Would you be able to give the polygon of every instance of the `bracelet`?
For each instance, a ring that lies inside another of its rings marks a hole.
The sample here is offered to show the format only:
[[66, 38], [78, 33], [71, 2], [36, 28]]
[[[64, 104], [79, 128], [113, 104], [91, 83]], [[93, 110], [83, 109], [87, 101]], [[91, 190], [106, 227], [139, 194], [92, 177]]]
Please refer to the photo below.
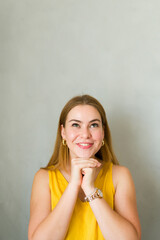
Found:
[[95, 199], [98, 198], [102, 198], [103, 196], [103, 194], [100, 189], [96, 188], [95, 187], [95, 191], [91, 194], [85, 197], [84, 200], [86, 202], [90, 202]]

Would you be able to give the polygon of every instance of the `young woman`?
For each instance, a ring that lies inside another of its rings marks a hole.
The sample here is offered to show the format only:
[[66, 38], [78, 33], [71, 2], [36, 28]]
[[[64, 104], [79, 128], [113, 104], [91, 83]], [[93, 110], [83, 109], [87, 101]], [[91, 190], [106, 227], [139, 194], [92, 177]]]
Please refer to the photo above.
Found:
[[130, 173], [128, 169], [119, 165], [112, 148], [110, 132], [104, 110], [101, 104], [94, 98], [88, 95], [83, 95], [72, 98], [65, 106], [60, 116], [55, 146], [53, 154], [46, 168], [39, 170], [36, 174], [33, 183], [30, 207], [30, 218], [28, 234], [29, 240], [100, 240], [104, 239], [109, 240], [141, 240], [141, 235], [140, 224], [137, 210], [135, 190], [134, 184]]

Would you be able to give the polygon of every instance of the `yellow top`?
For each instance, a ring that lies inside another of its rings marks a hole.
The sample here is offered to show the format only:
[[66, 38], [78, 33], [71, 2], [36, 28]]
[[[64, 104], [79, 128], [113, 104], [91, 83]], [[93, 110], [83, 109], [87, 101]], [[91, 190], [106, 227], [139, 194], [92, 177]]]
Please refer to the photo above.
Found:
[[[77, 200], [73, 213], [67, 234], [65, 240], [104, 240], [104, 238], [98, 225], [96, 219], [88, 202], [82, 202], [78, 197]], [[112, 163], [105, 163], [103, 167], [100, 171], [95, 182], [95, 187], [100, 188], [103, 193], [103, 197], [113, 210], [114, 206], [114, 198], [115, 190], [113, 185], [112, 176]], [[54, 209], [60, 199], [68, 184], [68, 182], [67, 181], [59, 170], [49, 170], [49, 185], [51, 193], [51, 202], [52, 210]], [[67, 207], [67, 202], [64, 207], [64, 208]]]

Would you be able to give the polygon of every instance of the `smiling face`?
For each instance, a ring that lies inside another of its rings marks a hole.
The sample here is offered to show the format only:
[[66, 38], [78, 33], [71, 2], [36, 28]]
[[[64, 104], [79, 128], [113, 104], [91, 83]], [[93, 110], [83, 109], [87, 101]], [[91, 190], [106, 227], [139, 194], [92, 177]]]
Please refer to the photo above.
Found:
[[67, 116], [65, 124], [65, 128], [62, 124], [61, 129], [61, 134], [63, 139], [65, 139], [68, 147], [69, 148], [70, 158], [71, 159], [79, 157], [86, 158], [94, 157], [97, 152], [98, 152], [102, 145], [102, 141], [104, 137], [104, 131], [103, 129], [101, 117], [99, 113], [95, 107], [88, 105], [79, 105], [71, 109]]

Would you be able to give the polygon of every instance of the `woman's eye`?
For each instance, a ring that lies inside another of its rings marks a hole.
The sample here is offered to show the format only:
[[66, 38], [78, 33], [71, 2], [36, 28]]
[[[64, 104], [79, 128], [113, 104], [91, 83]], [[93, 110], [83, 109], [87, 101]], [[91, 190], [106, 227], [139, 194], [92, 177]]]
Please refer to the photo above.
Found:
[[75, 123], [73, 123], [72, 126], [75, 127], [79, 127], [79, 124]]
[[97, 123], [93, 123], [91, 126], [91, 128], [95, 128], [99, 126]]

